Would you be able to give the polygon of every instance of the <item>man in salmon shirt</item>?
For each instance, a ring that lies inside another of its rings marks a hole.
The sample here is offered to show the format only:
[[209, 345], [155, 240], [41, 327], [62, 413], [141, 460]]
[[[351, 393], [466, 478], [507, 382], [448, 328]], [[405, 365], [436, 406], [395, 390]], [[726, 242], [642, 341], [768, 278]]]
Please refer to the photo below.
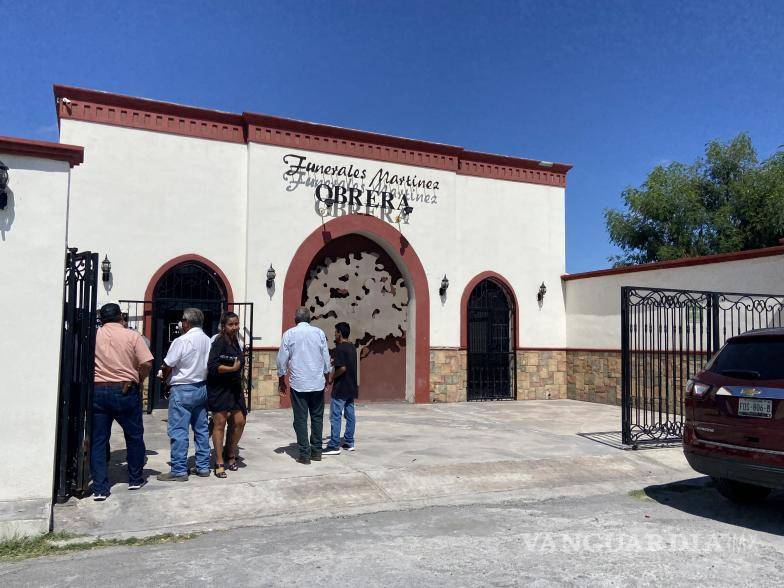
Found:
[[91, 450], [91, 470], [93, 481], [93, 498], [97, 501], [105, 501], [109, 494], [109, 485], [107, 461], [107, 451], [113, 421], [117, 421], [123, 429], [126, 442], [129, 484], [127, 489], [134, 490], [141, 488], [145, 482], [142, 474], [146, 449], [144, 444], [140, 386], [151, 370], [153, 357], [138, 331], [124, 328], [120, 307], [113, 302], [101, 307], [99, 315], [103, 326], [96, 333]]

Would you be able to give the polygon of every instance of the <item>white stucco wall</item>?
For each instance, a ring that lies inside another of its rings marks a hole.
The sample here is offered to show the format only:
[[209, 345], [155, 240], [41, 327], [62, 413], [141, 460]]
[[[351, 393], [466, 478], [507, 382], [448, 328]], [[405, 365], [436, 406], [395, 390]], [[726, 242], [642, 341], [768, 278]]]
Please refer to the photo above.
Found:
[[[460, 345], [460, 300], [467, 283], [480, 272], [491, 270], [503, 275], [514, 288], [521, 307], [519, 314], [520, 344], [524, 346], [563, 347], [565, 339], [563, 297], [559, 286], [564, 267], [564, 189], [464, 176], [452, 172], [255, 144], [249, 146], [248, 291], [251, 300], [256, 303], [256, 335], [263, 338], [256, 344], [277, 346], [280, 338], [282, 297], [278, 291], [270, 297], [265, 286], [265, 273], [271, 262], [278, 274], [277, 287], [282, 288], [288, 265], [301, 242], [322, 224], [322, 217], [315, 211], [314, 186], [300, 185], [289, 191], [284, 174], [289, 167], [282, 158], [289, 154], [297, 154], [314, 163], [335, 166], [352, 166], [367, 170], [369, 180], [380, 167], [394, 174], [406, 174], [440, 182], [436, 202], [410, 202], [414, 209], [408, 224], [401, 224], [401, 230], [424, 266], [430, 293], [430, 346], [456, 347]], [[542, 280], [551, 286], [542, 309], [536, 304], [536, 293]], [[445, 273], [451, 283], [443, 302], [437, 290]]]
[[[86, 162], [73, 171], [69, 245], [110, 256], [113, 281], [100, 291], [100, 302], [123, 299], [142, 299], [151, 277], [162, 264], [182, 254], [195, 253], [215, 262], [227, 275], [237, 301], [255, 302], [255, 346], [278, 346], [281, 333], [282, 289], [289, 263], [302, 241], [323, 223], [315, 209], [314, 186], [300, 185], [295, 190], [283, 175], [288, 168], [282, 157], [296, 152], [314, 163], [352, 166], [368, 170], [367, 182], [380, 167], [394, 174], [405, 174], [440, 182], [436, 202], [410, 202], [415, 211], [401, 229], [424, 265], [429, 285], [430, 302], [431, 346], [460, 346], [460, 298], [468, 281], [482, 271], [492, 270], [504, 276], [514, 288], [521, 307], [518, 316], [521, 346], [560, 347], [565, 346], [565, 314], [559, 278], [564, 269], [564, 189], [459, 175], [451, 172], [258, 144], [235, 144], [65, 119], [61, 121], [61, 141], [85, 146]], [[276, 291], [270, 296], [265, 284], [267, 269], [271, 263], [277, 271]], [[535, 299], [540, 282], [548, 284], [548, 293], [541, 310]], [[437, 291], [445, 273], [451, 284], [443, 302]]]
[[180, 255], [194, 253], [209, 259], [224, 270], [237, 301], [245, 300], [245, 258], [247, 182], [245, 145], [65, 119], [61, 121], [61, 142], [82, 145], [85, 149], [85, 162], [73, 170], [69, 232], [69, 246], [99, 252], [102, 260], [107, 253], [112, 265], [112, 280], [108, 289], [103, 283], [99, 293], [99, 303], [124, 299], [143, 300], [148, 283], [156, 271], [166, 262]]
[[5, 416], [0, 432], [0, 446], [4, 447], [3, 467], [6, 473], [0, 486], [0, 536], [18, 532], [47, 531], [53, 488], [59, 362], [69, 169], [69, 163], [38, 158], [9, 155], [0, 151], [0, 158], [10, 169], [9, 187], [12, 194], [7, 208], [0, 211], [0, 352], [3, 368], [0, 383], [0, 400]]
[[632, 286], [743, 293], [784, 294], [784, 255], [674, 268], [618, 274], [563, 281], [566, 299], [567, 348], [620, 350], [620, 327], [621, 286]]
[[[451, 276], [455, 276], [453, 296], [449, 307], [433, 309], [433, 316], [438, 317], [443, 339], [452, 341], [459, 336], [459, 297], [468, 282], [481, 271], [492, 270], [504, 276], [515, 291], [519, 306], [518, 318], [519, 342], [521, 347], [563, 348], [565, 344], [565, 310], [560, 278], [565, 270], [565, 190], [561, 188], [487, 179], [457, 175], [456, 256], [448, 255]], [[542, 281], [548, 288], [541, 308], [536, 297]]]

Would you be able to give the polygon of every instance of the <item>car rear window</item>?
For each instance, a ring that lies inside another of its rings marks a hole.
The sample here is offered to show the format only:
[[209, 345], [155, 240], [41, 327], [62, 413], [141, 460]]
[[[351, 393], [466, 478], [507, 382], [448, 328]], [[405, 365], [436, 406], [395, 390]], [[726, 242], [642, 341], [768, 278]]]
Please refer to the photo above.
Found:
[[708, 368], [712, 372], [744, 379], [758, 379], [765, 380], [784, 379], [784, 338], [778, 337], [745, 337], [730, 341], [716, 357]]

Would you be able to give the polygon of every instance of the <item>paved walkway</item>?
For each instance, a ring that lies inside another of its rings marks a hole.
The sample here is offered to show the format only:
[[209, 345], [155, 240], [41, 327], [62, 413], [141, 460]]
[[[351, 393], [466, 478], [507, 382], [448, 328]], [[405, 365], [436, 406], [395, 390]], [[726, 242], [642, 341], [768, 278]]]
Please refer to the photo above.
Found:
[[618, 407], [564, 400], [515, 402], [412, 405], [404, 404], [377, 404], [358, 407], [357, 451], [327, 457], [308, 466], [297, 464], [290, 410], [251, 412], [241, 445], [242, 467], [225, 479], [192, 477], [188, 483], [161, 483], [154, 475], [169, 468], [165, 410], [145, 417], [149, 483], [140, 492], [127, 491], [124, 464], [125, 453], [120, 430], [113, 433], [112, 496], [104, 503], [75, 499], [54, 509], [54, 529], [107, 537], [232, 528], [276, 520], [299, 520], [355, 513], [407, 509], [440, 504], [475, 504], [513, 497], [534, 500], [563, 496], [587, 496], [695, 477], [678, 448], [626, 452], [582, 437], [578, 433], [619, 430], [620, 414]]

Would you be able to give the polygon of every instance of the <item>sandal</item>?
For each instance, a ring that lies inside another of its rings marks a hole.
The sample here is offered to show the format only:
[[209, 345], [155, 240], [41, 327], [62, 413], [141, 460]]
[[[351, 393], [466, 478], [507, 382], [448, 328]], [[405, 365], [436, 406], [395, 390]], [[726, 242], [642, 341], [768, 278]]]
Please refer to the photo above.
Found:
[[229, 463], [227, 467], [228, 470], [233, 471], [238, 471], [238, 465], [236, 461], [236, 456], [230, 459], [234, 459], [233, 463]]
[[216, 464], [214, 469], [214, 473], [215, 477], [220, 478], [227, 478], [227, 474], [226, 472], [223, 464]]

